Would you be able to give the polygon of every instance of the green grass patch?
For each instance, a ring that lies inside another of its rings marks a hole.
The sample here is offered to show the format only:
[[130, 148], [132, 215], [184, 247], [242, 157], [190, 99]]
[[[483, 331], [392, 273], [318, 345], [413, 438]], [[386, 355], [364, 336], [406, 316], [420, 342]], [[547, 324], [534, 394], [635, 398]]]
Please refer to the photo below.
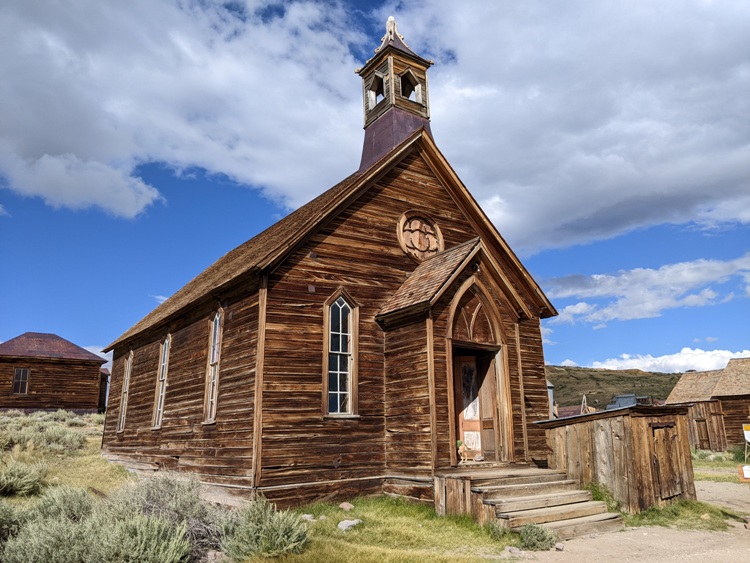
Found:
[[622, 505], [620, 501], [616, 500], [611, 492], [604, 486], [596, 482], [593, 482], [583, 487], [592, 494], [592, 500], [605, 502], [607, 507], [608, 512], [622, 512]]
[[659, 526], [671, 528], [718, 531], [722, 531], [728, 528], [727, 520], [745, 521], [742, 517], [732, 512], [707, 503], [685, 500], [663, 507], [652, 507], [645, 511], [635, 515], [623, 515], [627, 526]]
[[[468, 562], [479, 562], [500, 554], [506, 545], [518, 545], [518, 539], [510, 536], [502, 540], [492, 540], [490, 529], [478, 527], [470, 517], [437, 517], [432, 506], [386, 496], [354, 499], [354, 509], [347, 512], [332, 504], [318, 503], [296, 509], [297, 514], [311, 514], [315, 520], [308, 523], [308, 534], [310, 541], [304, 553], [296, 555], [286, 555], [277, 560], [287, 562], [312, 562], [327, 561], [333, 563], [356, 561], [365, 563], [388, 562], [399, 563], [433, 561], [442, 563], [451, 561]], [[361, 519], [362, 523], [346, 532], [337, 529], [338, 522], [345, 520]]]
[[738, 476], [736, 472], [729, 473], [699, 472], [695, 472], [694, 477], [696, 481], [725, 482], [734, 483], [739, 483]]

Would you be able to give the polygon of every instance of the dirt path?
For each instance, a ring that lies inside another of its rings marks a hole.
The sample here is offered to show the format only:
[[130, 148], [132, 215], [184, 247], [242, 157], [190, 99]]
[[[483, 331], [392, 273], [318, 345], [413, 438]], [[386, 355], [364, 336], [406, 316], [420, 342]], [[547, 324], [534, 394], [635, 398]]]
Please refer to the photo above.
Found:
[[[624, 531], [590, 537], [578, 538], [564, 542], [564, 552], [525, 553], [524, 559], [545, 562], [563, 563], [616, 562], [649, 562], [750, 563], [750, 530], [746, 530], [740, 522], [725, 532], [686, 531], [657, 527], [630, 528]], [[750, 515], [750, 487], [746, 484], [696, 481], [696, 491], [699, 500], [730, 509], [738, 513]]]

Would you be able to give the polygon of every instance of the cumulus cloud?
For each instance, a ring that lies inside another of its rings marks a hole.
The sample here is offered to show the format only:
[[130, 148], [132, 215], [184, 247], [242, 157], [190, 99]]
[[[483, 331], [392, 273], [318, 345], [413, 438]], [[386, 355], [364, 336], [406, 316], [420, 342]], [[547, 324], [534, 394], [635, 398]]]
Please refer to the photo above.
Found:
[[733, 352], [726, 350], [706, 350], [686, 347], [677, 353], [660, 356], [623, 354], [617, 358], [613, 358], [598, 362], [593, 362], [591, 367], [617, 370], [626, 369], [638, 369], [665, 373], [682, 372], [690, 370], [703, 371], [723, 369], [730, 359], [750, 357], [750, 350], [744, 350], [737, 352]]
[[369, 26], [382, 31], [385, 18], [393, 12], [410, 46], [436, 62], [430, 73], [430, 96], [435, 140], [509, 242], [521, 253], [612, 237], [629, 230], [661, 223], [694, 224], [704, 228], [750, 222], [750, 99], [749, 34], [745, 31], [750, 5], [742, 0], [645, 2], [577, 0], [560, 4], [531, 0], [523, 3], [438, 0], [387, 3], [369, 13], [347, 2], [290, 1], [221, 3], [162, 0], [60, 4], [32, 0], [5, 4], [0, 15], [3, 126], [0, 132], [0, 185], [59, 207], [96, 207], [129, 218], [159, 201], [159, 193], [134, 175], [138, 163], [161, 162], [177, 170], [200, 167], [262, 190], [268, 196], [295, 208], [356, 168], [362, 141], [359, 78], [352, 73], [378, 43]]
[[552, 298], [582, 300], [562, 308], [558, 317], [548, 322], [554, 323], [574, 323], [579, 321], [593, 323], [599, 328], [608, 321], [659, 317], [664, 310], [686, 307], [704, 307], [731, 300], [734, 296], [731, 282], [746, 280], [750, 272], [750, 252], [736, 259], [725, 261], [703, 259], [666, 265], [657, 269], [638, 268], [613, 274], [577, 275], [550, 279], [545, 285], [546, 294]]

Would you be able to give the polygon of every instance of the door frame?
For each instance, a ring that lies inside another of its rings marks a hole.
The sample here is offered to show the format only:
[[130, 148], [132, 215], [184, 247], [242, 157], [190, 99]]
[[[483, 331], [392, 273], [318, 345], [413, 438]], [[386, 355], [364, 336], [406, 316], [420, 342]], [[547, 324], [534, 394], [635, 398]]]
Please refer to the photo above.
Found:
[[[510, 388], [510, 377], [507, 347], [498, 312], [493, 302], [487, 297], [488, 292], [477, 276], [473, 275], [464, 282], [454, 296], [450, 308], [445, 337], [446, 367], [448, 400], [450, 465], [458, 466], [459, 458], [456, 446], [457, 436], [457, 422], [454, 365], [456, 354], [461, 355], [458, 349], [484, 351], [493, 354], [494, 370], [490, 369], [487, 375], [495, 377], [496, 400], [494, 413], [495, 427], [496, 454], [499, 462], [507, 463], [515, 461], [513, 442], [513, 424]], [[482, 302], [492, 327], [495, 343], [491, 344], [457, 341], [452, 338], [458, 307], [465, 294], [470, 290], [474, 291]]]

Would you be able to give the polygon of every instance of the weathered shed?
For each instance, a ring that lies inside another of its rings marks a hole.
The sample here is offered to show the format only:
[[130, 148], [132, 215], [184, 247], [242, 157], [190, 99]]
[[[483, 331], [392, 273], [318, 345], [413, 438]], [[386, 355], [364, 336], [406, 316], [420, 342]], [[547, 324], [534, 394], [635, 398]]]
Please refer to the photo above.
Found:
[[0, 344], [0, 408], [35, 410], [65, 409], [80, 412], [97, 412], [100, 395], [100, 367], [106, 360], [54, 334], [28, 332]]
[[568, 477], [583, 486], [593, 483], [599, 483], [608, 489], [628, 513], [637, 513], [655, 505], [663, 505], [679, 499], [695, 500], [696, 496], [688, 436], [686, 407], [631, 406], [623, 409], [603, 411], [576, 417], [539, 422], [538, 426], [546, 430], [549, 468], [567, 471]]
[[714, 390], [722, 375], [722, 369], [702, 372], [688, 372], [682, 375], [666, 400], [666, 405], [682, 405], [687, 407], [688, 411], [687, 416], [690, 445], [694, 448], [722, 452], [726, 450], [727, 444], [721, 401], [712, 398]]
[[745, 441], [743, 430], [743, 424], [750, 424], [750, 358], [736, 358], [729, 361], [712, 393], [712, 398], [720, 400], [723, 414], [727, 445], [743, 445]]
[[[427, 71], [431, 63], [409, 49], [391, 19], [380, 46], [359, 72], [362, 78], [365, 132], [361, 163], [352, 175], [214, 263], [111, 344], [114, 356], [103, 449], [110, 458], [149, 467], [191, 471], [204, 480], [250, 495], [260, 492], [283, 506], [333, 496], [386, 491], [432, 500], [435, 475], [444, 469], [475, 464], [533, 464], [546, 458], [544, 432], [532, 423], [549, 417], [540, 321], [557, 312], [441, 154], [430, 133]], [[467, 461], [460, 460], [456, 441], [466, 444]]]

